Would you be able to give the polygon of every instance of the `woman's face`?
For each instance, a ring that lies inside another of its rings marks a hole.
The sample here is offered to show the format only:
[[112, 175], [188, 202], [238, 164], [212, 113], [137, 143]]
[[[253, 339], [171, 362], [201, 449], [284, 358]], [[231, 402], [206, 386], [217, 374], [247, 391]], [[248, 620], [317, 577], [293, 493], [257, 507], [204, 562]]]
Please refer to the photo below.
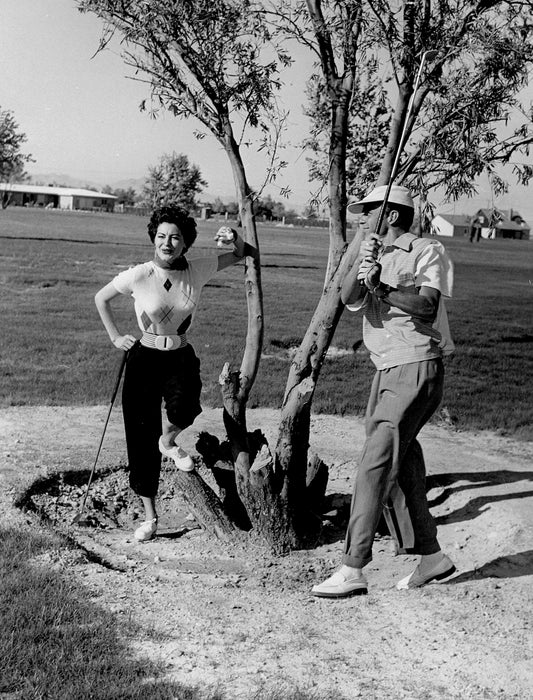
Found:
[[154, 240], [155, 254], [158, 259], [165, 264], [170, 265], [182, 255], [186, 248], [183, 235], [175, 224], [164, 222], [158, 226]]

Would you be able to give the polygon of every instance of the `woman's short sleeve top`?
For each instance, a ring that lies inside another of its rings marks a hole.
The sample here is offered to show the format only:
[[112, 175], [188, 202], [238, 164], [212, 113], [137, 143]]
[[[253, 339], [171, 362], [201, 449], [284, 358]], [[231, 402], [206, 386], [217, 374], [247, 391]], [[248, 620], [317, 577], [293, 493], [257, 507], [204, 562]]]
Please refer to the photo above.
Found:
[[170, 270], [159, 267], [152, 261], [137, 265], [118, 274], [112, 281], [118, 292], [122, 294], [130, 294], [134, 300], [134, 305], [139, 327], [142, 331], [159, 335], [169, 335], [186, 333], [194, 318], [202, 289], [210, 278], [216, 273], [218, 265], [217, 256], [189, 260], [186, 268], [182, 270]]

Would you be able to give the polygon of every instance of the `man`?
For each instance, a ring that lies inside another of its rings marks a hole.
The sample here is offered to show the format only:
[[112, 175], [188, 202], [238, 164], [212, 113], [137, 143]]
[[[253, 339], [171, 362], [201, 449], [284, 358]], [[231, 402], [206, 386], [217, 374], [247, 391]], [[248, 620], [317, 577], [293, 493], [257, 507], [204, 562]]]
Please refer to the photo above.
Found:
[[392, 186], [380, 231], [375, 231], [387, 187], [374, 188], [363, 200], [348, 205], [349, 212], [362, 214], [360, 223], [370, 237], [361, 246], [360, 262], [347, 275], [342, 287], [341, 299], [351, 311], [363, 310], [363, 340], [377, 369], [368, 403], [366, 421], [366, 439], [357, 473], [341, 568], [324, 582], [313, 587], [312, 593], [318, 597], [340, 598], [367, 592], [367, 582], [361, 570], [372, 560], [372, 545], [382, 512], [396, 541], [399, 553], [420, 554], [420, 562], [413, 572], [397, 584], [397, 589], [410, 589], [450, 576], [455, 570], [454, 563], [440, 551], [434, 520], [429, 511], [425, 487], [425, 467], [421, 448], [415, 437], [441, 402], [443, 382], [442, 356], [453, 350], [442, 296], [451, 296], [453, 277], [452, 264], [442, 245], [435, 240], [420, 238], [408, 232], [414, 218], [414, 203], [406, 187]]
[[479, 242], [481, 236], [482, 224], [478, 217], [475, 217], [471, 223], [470, 230], [469, 240], [472, 244], [472, 242]]

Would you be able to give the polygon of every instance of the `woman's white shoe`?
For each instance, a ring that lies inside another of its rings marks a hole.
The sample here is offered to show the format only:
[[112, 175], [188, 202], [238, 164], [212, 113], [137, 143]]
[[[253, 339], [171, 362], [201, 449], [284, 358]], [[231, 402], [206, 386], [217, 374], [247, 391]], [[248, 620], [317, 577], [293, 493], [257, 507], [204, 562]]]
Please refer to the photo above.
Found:
[[177, 468], [183, 471], [189, 472], [194, 470], [194, 461], [186, 451], [178, 445], [168, 448], [163, 444], [162, 437], [159, 440], [159, 451], [165, 456], [173, 459]]
[[147, 541], [152, 539], [155, 535], [157, 531], [157, 518], [154, 518], [143, 522], [134, 532], [134, 536], [137, 541]]

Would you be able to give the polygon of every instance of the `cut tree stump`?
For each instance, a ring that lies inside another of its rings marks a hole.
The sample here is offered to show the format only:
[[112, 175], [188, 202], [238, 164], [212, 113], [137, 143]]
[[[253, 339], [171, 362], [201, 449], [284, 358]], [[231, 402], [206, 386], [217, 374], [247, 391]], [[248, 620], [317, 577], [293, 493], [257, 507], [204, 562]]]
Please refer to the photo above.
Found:
[[196, 471], [188, 472], [176, 470], [174, 477], [175, 484], [198, 522], [206, 532], [224, 540], [234, 539], [237, 532], [236, 528], [224, 511], [221, 500]]

